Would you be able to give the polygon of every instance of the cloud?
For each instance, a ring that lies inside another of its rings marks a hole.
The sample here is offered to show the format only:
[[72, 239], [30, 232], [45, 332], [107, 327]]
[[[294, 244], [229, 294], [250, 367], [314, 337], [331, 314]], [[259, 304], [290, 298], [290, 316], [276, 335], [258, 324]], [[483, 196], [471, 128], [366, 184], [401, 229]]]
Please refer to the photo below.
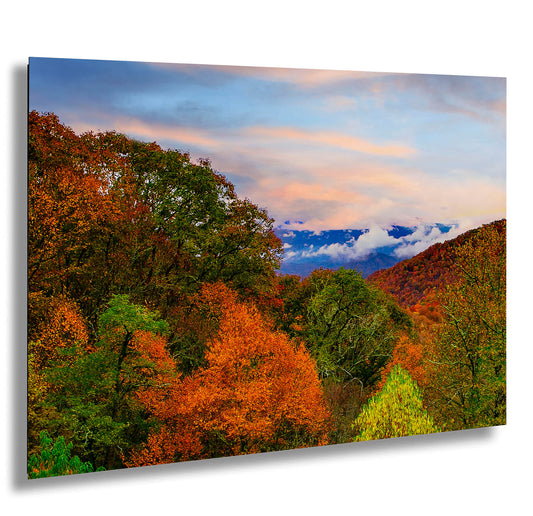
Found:
[[[98, 128], [102, 131], [109, 130], [114, 130], [144, 141], [155, 141], [160, 144], [163, 140], [175, 142], [179, 148], [180, 147], [191, 145], [197, 147], [209, 148], [215, 150], [222, 144], [222, 140], [214, 136], [212, 132], [186, 127], [179, 127], [163, 124], [146, 123], [138, 119], [117, 117], [112, 120], [108, 120], [106, 123], [110, 128]], [[77, 132], [81, 132], [94, 130], [94, 125], [81, 122], [76, 122], [70, 126]]]
[[[344, 190], [335, 186], [328, 187], [318, 182], [314, 183], [309, 183], [292, 181], [286, 184], [279, 184], [282, 182], [277, 178], [265, 178], [261, 183], [261, 188], [268, 188], [270, 196], [277, 199], [280, 202], [287, 202], [310, 201], [314, 202], [325, 201], [332, 201], [336, 204], [344, 202], [357, 202], [360, 197], [355, 192]], [[290, 217], [297, 220], [300, 217]]]
[[291, 127], [266, 127], [257, 126], [247, 129], [247, 133], [255, 136], [278, 139], [286, 141], [289, 140], [301, 143], [312, 144], [316, 144], [340, 148], [377, 156], [390, 156], [400, 158], [405, 158], [414, 156], [418, 151], [406, 145], [390, 143], [385, 145], [375, 143], [367, 139], [359, 138], [347, 135], [343, 133], [331, 131], [315, 131], [307, 130]]
[[298, 252], [292, 251], [288, 251], [290, 252], [284, 254], [284, 259], [285, 261], [290, 260], [295, 257], [297, 257], [301, 254]]
[[132, 122], [134, 123], [117, 124], [118, 130], [129, 134], [138, 135], [144, 138], [155, 139], [163, 139], [175, 141], [181, 144], [208, 147], [213, 149], [218, 147], [221, 141], [208, 135], [208, 132], [189, 128], [184, 128], [172, 127], [161, 125], [147, 124], [140, 122]]
[[358, 102], [355, 98], [345, 95], [331, 95], [325, 97], [324, 102], [324, 109], [331, 111], [345, 111], [349, 109], [354, 109], [358, 106]]
[[347, 258], [348, 254], [348, 244], [332, 243], [334, 244], [330, 244], [322, 246], [316, 250], [313, 250], [311, 245], [309, 250], [306, 250], [301, 253], [301, 258], [312, 258], [320, 256], [327, 256], [331, 258], [337, 259], [341, 258]]
[[[349, 253], [362, 252], [365, 238], [369, 246], [379, 234], [373, 227], [454, 221], [475, 218], [486, 222], [505, 216], [505, 140], [490, 121], [505, 119], [505, 79], [296, 69], [135, 63], [113, 63], [70, 60], [45, 60], [34, 63], [30, 76], [31, 102], [38, 98], [41, 109], [58, 111], [59, 116], [76, 130], [117, 130], [133, 137], [190, 152], [193, 159], [205, 157], [235, 184], [238, 194], [265, 208], [277, 222], [301, 220], [303, 224], [283, 225], [285, 230], [372, 229]], [[442, 235], [424, 233], [422, 241], [433, 241]], [[344, 253], [342, 248], [329, 248], [321, 252]]]
[[427, 249], [437, 243], [441, 243], [454, 238], [465, 232], [480, 226], [484, 223], [491, 222], [499, 217], [491, 218], [489, 220], [473, 218], [467, 218], [457, 222], [447, 232], [443, 231], [436, 225], [422, 225], [417, 227], [415, 231], [411, 234], [401, 238], [401, 245], [394, 250], [395, 256], [402, 259], [409, 258]]
[[355, 242], [354, 247], [356, 247], [358, 256], [365, 255], [379, 247], [385, 247], [395, 245], [396, 239], [390, 236], [386, 230], [377, 226], [373, 226], [366, 232], [361, 235]]
[[389, 77], [383, 82], [387, 85], [387, 89], [394, 88], [399, 92], [410, 92], [408, 105], [429, 111], [456, 114], [482, 122], [501, 122], [504, 118], [506, 107], [506, 79], [501, 77], [488, 77], [418, 74], [399, 74]]
[[424, 223], [431, 224], [435, 222], [452, 224], [461, 219], [475, 218], [484, 223], [504, 217], [506, 208], [506, 195], [505, 182], [499, 177], [492, 178], [474, 170], [449, 170], [444, 175], [435, 175], [413, 167], [362, 161], [352, 161], [346, 156], [328, 156], [328, 165], [324, 166], [317, 155], [311, 153], [299, 161], [297, 155], [285, 156], [293, 163], [290, 169], [270, 169], [273, 173], [258, 180], [256, 192], [250, 192], [250, 198], [260, 201], [278, 221], [303, 220], [303, 225], [286, 224], [283, 228], [316, 231], [332, 229], [363, 229], [376, 225], [383, 227], [394, 224], [412, 227]]
[[375, 79], [385, 76], [394, 75], [389, 73], [340, 70], [308, 69], [300, 68], [264, 67], [253, 67], [222, 65], [202, 65], [155, 63], [147, 63], [150, 67], [167, 71], [183, 73], [193, 77], [202, 77], [207, 73], [218, 74], [228, 80], [232, 77], [236, 79], [242, 78], [264, 80], [264, 81], [284, 83], [304, 89], [310, 89], [328, 85], [343, 83], [349, 81]]
[[436, 224], [422, 224], [414, 227], [414, 231], [410, 234], [396, 238], [390, 235], [387, 227], [372, 226], [357, 238], [352, 238], [343, 244], [338, 242], [317, 247], [311, 244], [305, 249], [300, 251], [293, 249], [290, 254], [285, 256], [285, 259], [309, 259], [325, 257], [335, 261], [348, 262], [364, 258], [373, 253], [384, 248], [391, 248], [387, 253], [395, 256], [400, 259], [409, 258], [425, 250], [434, 244], [443, 242], [452, 239], [469, 230], [478, 227], [487, 221], [472, 218], [459, 221], [451, 226], [440, 226]]
[[[255, 131], [200, 129], [162, 124], [148, 124], [132, 117], [128, 118], [101, 118], [108, 127], [146, 141], [153, 141], [191, 152], [192, 158], [209, 157], [214, 168], [230, 176], [240, 195], [265, 208], [276, 221], [300, 221], [299, 225], [291, 224], [283, 226], [288, 230], [297, 228], [318, 231], [332, 229], [357, 229], [394, 224], [413, 226], [417, 221], [450, 223], [461, 218], [477, 218], [487, 223], [505, 215], [506, 196], [504, 179], [500, 175], [492, 178], [474, 169], [455, 168], [437, 175], [422, 170], [408, 163], [381, 161], [385, 156], [360, 155], [355, 161], [350, 153], [321, 152], [318, 145], [307, 145], [309, 135], [316, 133], [291, 129], [286, 132], [256, 127]], [[78, 132], [95, 128], [81, 121], [70, 125]], [[293, 136], [292, 145], [277, 147], [277, 141], [283, 136]], [[327, 133], [326, 141], [333, 141], [336, 133]]]
[[454, 238], [460, 234], [458, 227], [453, 228], [448, 232], [443, 232], [436, 226], [423, 225], [416, 228], [412, 234], [401, 238], [400, 246], [395, 249], [394, 252], [395, 256], [402, 259], [411, 257], [425, 250], [435, 243], [441, 243], [452, 238]]
[[362, 234], [358, 239], [352, 238], [346, 243], [336, 243], [324, 245], [315, 250], [311, 249], [302, 252], [301, 258], [310, 258], [322, 256], [327, 256], [333, 259], [347, 261], [362, 258], [370, 254], [378, 248], [393, 246], [399, 244], [399, 239], [390, 236], [385, 229], [377, 226], [373, 226]]

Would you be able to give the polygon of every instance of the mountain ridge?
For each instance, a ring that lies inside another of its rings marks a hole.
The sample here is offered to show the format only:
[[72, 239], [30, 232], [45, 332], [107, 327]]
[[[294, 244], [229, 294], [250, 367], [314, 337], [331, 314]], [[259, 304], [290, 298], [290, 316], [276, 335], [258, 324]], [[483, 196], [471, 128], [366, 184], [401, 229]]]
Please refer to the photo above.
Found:
[[379, 287], [393, 296], [400, 305], [405, 308], [412, 306], [432, 296], [438, 291], [454, 281], [456, 277], [455, 265], [456, 251], [468, 241], [473, 239], [482, 228], [493, 225], [500, 233], [506, 233], [506, 219], [500, 219], [465, 232], [454, 238], [441, 243], [434, 244], [427, 249], [408, 259], [401, 261], [389, 268], [376, 271], [367, 277], [367, 281]]
[[358, 270], [365, 278], [377, 270], [388, 268], [408, 257], [415, 255], [418, 249], [440, 239], [446, 238], [451, 229], [458, 226], [436, 223], [412, 227], [396, 225], [381, 227], [375, 226], [365, 229], [350, 229], [315, 231], [284, 228], [280, 225], [274, 230], [276, 235], [282, 241], [285, 254], [278, 272], [282, 274], [298, 275], [304, 277], [308, 276], [314, 269], [321, 268], [336, 270], [341, 267]]

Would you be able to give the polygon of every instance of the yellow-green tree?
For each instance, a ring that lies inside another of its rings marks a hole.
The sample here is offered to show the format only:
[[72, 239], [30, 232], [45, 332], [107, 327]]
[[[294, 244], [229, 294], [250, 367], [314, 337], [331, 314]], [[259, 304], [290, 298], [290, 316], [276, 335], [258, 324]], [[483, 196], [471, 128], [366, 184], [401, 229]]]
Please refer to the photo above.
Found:
[[412, 380], [408, 373], [397, 364], [392, 370], [382, 390], [369, 400], [355, 421], [354, 427], [359, 431], [355, 441], [363, 441], [439, 432], [432, 419], [423, 407], [422, 396], [416, 382]]

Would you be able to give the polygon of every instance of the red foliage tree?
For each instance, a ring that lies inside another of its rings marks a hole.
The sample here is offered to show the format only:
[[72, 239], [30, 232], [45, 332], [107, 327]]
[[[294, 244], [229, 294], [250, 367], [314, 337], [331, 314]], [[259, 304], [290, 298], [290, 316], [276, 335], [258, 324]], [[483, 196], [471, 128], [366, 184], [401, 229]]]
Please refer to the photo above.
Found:
[[62, 126], [55, 115], [41, 116], [32, 111], [29, 118], [29, 159], [28, 210], [28, 274], [31, 290], [38, 286], [54, 293], [69, 291], [70, 284], [77, 275], [82, 274], [96, 234], [100, 234], [114, 211], [113, 204], [107, 192], [106, 183], [102, 178], [96, 165], [98, 159], [69, 128]]

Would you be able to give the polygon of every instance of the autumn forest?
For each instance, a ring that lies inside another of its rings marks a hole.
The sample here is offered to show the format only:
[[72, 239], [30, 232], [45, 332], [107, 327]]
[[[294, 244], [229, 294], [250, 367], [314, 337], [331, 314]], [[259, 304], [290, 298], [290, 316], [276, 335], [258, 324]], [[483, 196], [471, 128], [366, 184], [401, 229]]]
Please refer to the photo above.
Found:
[[206, 160], [194, 161], [188, 154], [135, 140], [117, 132], [76, 134], [53, 114], [29, 113], [28, 150], [28, 477], [36, 478], [465, 429], [506, 424], [506, 220], [499, 220], [476, 228], [364, 279], [355, 269], [317, 269], [305, 278], [278, 273], [284, 250], [267, 210], [236, 194], [235, 187]]

